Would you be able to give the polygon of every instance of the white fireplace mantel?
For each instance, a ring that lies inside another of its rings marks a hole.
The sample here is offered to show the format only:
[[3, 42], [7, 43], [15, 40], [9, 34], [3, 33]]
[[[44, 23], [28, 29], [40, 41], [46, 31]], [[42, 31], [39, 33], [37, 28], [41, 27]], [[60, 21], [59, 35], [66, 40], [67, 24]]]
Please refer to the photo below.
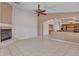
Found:
[[0, 27], [12, 27], [12, 25], [10, 24], [0, 23]]

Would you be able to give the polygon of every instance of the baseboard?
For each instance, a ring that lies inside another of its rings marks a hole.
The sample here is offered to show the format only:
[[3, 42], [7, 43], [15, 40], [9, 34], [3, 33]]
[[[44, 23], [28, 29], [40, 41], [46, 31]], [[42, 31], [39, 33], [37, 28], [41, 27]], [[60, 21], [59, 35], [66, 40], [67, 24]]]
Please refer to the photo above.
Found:
[[20, 38], [16, 37], [15, 39], [17, 40], [21, 40], [30, 39], [37, 39], [39, 37], [35, 37], [25, 38]]

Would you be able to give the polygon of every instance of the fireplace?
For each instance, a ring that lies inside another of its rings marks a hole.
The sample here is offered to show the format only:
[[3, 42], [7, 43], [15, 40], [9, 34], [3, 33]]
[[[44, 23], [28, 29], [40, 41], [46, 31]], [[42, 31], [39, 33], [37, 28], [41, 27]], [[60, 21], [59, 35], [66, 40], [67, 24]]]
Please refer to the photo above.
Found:
[[1, 41], [7, 40], [12, 38], [12, 29], [1, 29]]

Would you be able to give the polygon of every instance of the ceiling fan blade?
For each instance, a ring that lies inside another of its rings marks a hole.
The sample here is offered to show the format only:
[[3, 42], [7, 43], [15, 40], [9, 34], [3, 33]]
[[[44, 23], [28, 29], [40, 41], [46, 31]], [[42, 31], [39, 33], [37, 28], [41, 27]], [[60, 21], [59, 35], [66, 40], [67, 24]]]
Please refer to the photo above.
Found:
[[41, 13], [37, 13], [37, 16], [41, 15], [39, 14]]
[[41, 14], [37, 12], [37, 16], [39, 16]]
[[33, 10], [36, 12], [38, 12], [38, 10]]
[[46, 12], [46, 10], [42, 10], [42, 12]]
[[48, 15], [45, 13], [41, 12], [42, 15]]

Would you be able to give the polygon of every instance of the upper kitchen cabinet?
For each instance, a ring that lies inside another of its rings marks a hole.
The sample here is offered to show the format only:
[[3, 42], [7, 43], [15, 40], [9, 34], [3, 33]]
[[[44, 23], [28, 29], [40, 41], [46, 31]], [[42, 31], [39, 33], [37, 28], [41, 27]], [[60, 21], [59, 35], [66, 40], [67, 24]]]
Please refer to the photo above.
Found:
[[1, 23], [7, 24], [11, 24], [12, 22], [12, 6], [9, 4], [5, 2], [1, 2], [0, 5], [0, 7], [1, 11], [0, 9], [1, 19]]

